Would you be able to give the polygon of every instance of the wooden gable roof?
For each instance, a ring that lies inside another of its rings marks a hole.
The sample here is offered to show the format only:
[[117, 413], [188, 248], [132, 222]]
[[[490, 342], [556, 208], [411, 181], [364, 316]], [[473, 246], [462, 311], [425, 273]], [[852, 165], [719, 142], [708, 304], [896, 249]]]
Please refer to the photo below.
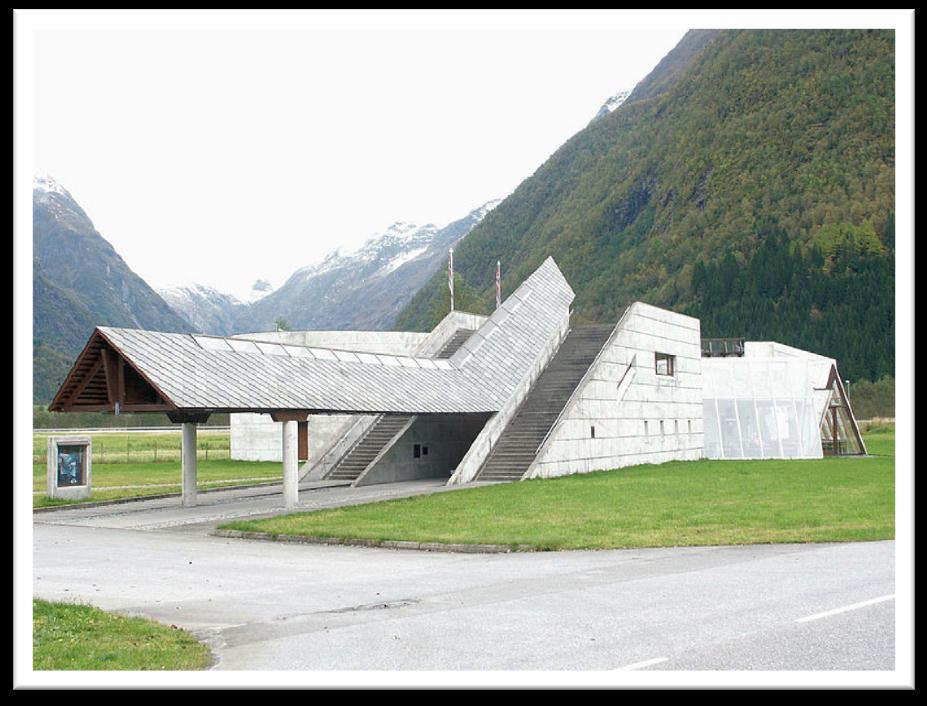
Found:
[[169, 412], [177, 409], [166, 395], [117, 350], [98, 327], [91, 336], [48, 408], [57, 412]]

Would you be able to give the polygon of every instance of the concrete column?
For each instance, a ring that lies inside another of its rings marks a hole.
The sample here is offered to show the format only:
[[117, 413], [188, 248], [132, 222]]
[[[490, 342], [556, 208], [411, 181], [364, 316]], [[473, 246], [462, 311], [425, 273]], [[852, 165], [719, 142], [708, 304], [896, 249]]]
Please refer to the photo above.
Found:
[[197, 506], [197, 461], [196, 457], [197, 435], [196, 422], [183, 422], [182, 427], [182, 506], [187, 507]]
[[283, 482], [285, 507], [289, 509], [297, 506], [298, 502], [298, 423], [294, 421], [284, 421], [282, 425], [283, 459]]

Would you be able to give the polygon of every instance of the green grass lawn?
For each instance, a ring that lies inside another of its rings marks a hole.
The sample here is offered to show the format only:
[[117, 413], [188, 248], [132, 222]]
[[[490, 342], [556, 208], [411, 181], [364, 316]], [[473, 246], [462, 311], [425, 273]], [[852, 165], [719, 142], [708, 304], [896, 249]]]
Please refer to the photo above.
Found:
[[490, 486], [373, 504], [226, 524], [223, 528], [279, 534], [336, 538], [456, 543], [485, 543], [528, 546], [540, 550], [874, 540], [894, 538], [894, 433], [867, 435], [870, 457], [790, 461], [698, 461], [636, 466], [618, 470]]
[[33, 669], [38, 670], [198, 670], [207, 667], [211, 659], [208, 648], [182, 629], [175, 629], [148, 620], [114, 615], [90, 606], [34, 600], [33, 605]]
[[[33, 463], [33, 489], [41, 493], [33, 496], [33, 507], [43, 507], [81, 502], [91, 502], [181, 492], [181, 467], [179, 462], [162, 463], [141, 463], [93, 464], [92, 471], [93, 492], [90, 498], [84, 501], [51, 500], [44, 493], [46, 486], [46, 464]], [[223, 460], [197, 462], [197, 485], [200, 490], [230, 485], [245, 485], [282, 480], [281, 464], [274, 462], [254, 462]]]

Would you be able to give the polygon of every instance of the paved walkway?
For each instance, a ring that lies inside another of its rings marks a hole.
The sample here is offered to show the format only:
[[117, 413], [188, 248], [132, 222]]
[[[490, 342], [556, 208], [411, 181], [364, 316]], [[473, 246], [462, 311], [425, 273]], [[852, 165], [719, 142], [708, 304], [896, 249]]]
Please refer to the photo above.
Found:
[[300, 485], [299, 507], [290, 511], [283, 509], [282, 484], [230, 490], [214, 491], [198, 494], [198, 506], [191, 508], [183, 508], [179, 497], [164, 498], [92, 507], [70, 506], [35, 514], [33, 523], [133, 529], [163, 529], [204, 533], [219, 523], [239, 518], [265, 517], [300, 510], [315, 510], [439, 492], [457, 490], [460, 486], [448, 487], [439, 479], [414, 481], [350, 488], [348, 483], [327, 481], [308, 482]]

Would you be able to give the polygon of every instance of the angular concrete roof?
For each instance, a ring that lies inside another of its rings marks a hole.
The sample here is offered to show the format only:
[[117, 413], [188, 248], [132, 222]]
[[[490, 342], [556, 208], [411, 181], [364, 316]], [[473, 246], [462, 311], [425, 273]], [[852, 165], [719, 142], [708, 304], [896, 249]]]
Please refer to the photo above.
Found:
[[[550, 257], [503, 304], [450, 360], [383, 355], [231, 338], [101, 327], [94, 332], [150, 385], [167, 406], [177, 410], [232, 411], [277, 411], [294, 410], [372, 413], [482, 413], [498, 411], [535, 364], [544, 349], [557, 334], [575, 294]], [[54, 409], [76, 408], [75, 395], [67, 391], [81, 388], [73, 370], [50, 407]], [[91, 370], [91, 362], [78, 360], [74, 370]], [[99, 350], [90, 340], [84, 354]]]

